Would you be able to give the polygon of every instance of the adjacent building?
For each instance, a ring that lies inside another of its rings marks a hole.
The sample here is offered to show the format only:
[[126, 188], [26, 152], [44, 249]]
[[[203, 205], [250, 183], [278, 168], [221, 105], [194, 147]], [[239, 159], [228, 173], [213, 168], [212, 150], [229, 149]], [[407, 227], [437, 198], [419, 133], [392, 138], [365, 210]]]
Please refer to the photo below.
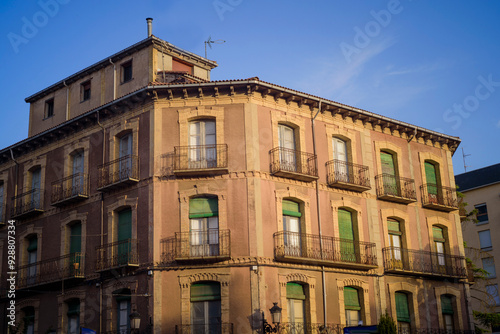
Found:
[[2, 221], [0, 248], [2, 331], [7, 333], [9, 252], [8, 230], [15, 228], [16, 322], [29, 333], [77, 333], [84, 327], [103, 333], [130, 333], [130, 314], [140, 314], [140, 331], [159, 333], [262, 333], [263, 317], [271, 322], [270, 308], [276, 303], [281, 309], [280, 333], [338, 333], [345, 325], [374, 325], [386, 310], [397, 322], [400, 332], [448, 330], [459, 333], [471, 329], [469, 290], [452, 163], [459, 139], [343, 104], [253, 78], [211, 82], [210, 73], [217, 63], [180, 49], [150, 34], [146, 39], [52, 85], [25, 99], [30, 105], [29, 138], [0, 151], [0, 185]]

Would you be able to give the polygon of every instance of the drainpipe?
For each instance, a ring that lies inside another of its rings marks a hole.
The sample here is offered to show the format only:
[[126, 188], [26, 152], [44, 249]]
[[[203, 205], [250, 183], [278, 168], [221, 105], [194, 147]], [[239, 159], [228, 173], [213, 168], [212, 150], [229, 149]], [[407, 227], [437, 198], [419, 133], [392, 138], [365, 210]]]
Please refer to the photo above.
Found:
[[[103, 298], [103, 285], [101, 280], [99, 287], [100, 291], [99, 292], [99, 324], [100, 332], [103, 332], [102, 322]], [[101, 193], [100, 216], [101, 220], [100, 229], [100, 245], [103, 246], [103, 236], [104, 230], [103, 226], [104, 222], [104, 208], [103, 206], [104, 194], [102, 191]], [[104, 126], [100, 122], [100, 110], [97, 110], [97, 124], [101, 127], [103, 135], [102, 138], [102, 164], [104, 164], [105, 154], [105, 130]]]
[[[316, 179], [316, 197], [317, 207], [318, 225], [318, 229], [320, 241], [320, 251], [322, 255], [323, 253], [322, 251], [323, 249], [322, 230], [321, 225], [320, 201], [319, 198], [319, 179]], [[324, 315], [323, 320], [325, 328], [327, 324], [327, 312], [326, 289], [326, 284], [325, 271], [324, 266], [321, 266], [322, 274], [322, 287], [323, 301]], [[313, 149], [313, 153], [316, 157], [315, 129], [315, 119], [321, 111], [321, 100], [319, 100], [318, 110], [312, 119], [312, 129]], [[315, 163], [315, 167], [318, 171], [318, 163], [316, 158]]]
[[64, 86], [67, 88], [66, 101], [66, 120], [69, 120], [69, 86], [65, 83], [67, 82], [63, 81]]
[[[113, 100], [117, 99], [116, 98], [116, 65], [109, 57], [109, 63], [113, 65]], [[98, 124], [102, 127], [100, 123], [98, 120]]]

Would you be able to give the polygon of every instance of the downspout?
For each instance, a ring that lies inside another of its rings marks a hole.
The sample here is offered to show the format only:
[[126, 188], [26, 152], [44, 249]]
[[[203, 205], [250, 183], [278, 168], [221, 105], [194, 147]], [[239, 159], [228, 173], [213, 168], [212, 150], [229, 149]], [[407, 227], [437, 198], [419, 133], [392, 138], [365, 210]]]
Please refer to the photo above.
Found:
[[69, 87], [66, 83], [66, 81], [63, 81], [64, 86], [67, 88], [66, 101], [66, 120], [69, 120]]
[[[113, 100], [117, 99], [116, 98], [116, 64], [112, 62], [111, 58], [109, 58], [109, 62], [112, 66], [113, 64]], [[98, 120], [98, 124], [102, 127], [102, 125], [101, 125]], [[104, 164], [104, 161], [103, 162]]]
[[[320, 251], [322, 255], [323, 253], [322, 251], [323, 249], [322, 230], [321, 223], [320, 202], [319, 197], [319, 177], [316, 181], [316, 198], [317, 206], [318, 228], [320, 244]], [[323, 321], [325, 328], [327, 325], [327, 311], [326, 288], [326, 284], [325, 271], [324, 266], [321, 266], [322, 276], [322, 286], [323, 304], [324, 314]], [[315, 129], [315, 119], [321, 111], [321, 100], [319, 100], [318, 110], [312, 119], [312, 128], [313, 150], [313, 154], [316, 156]], [[318, 169], [318, 163], [316, 157], [315, 164], [316, 172]]]
[[[101, 192], [100, 216], [101, 221], [100, 228], [100, 246], [104, 245], [103, 244], [104, 222], [104, 208], [103, 206], [104, 194], [105, 193]], [[102, 322], [103, 298], [103, 285], [101, 280], [99, 288], [100, 288], [99, 295], [99, 324], [100, 332], [103, 333]], [[104, 164], [105, 156], [105, 130], [104, 126], [100, 122], [100, 110], [97, 110], [97, 124], [101, 127], [103, 135], [102, 136], [102, 164]]]

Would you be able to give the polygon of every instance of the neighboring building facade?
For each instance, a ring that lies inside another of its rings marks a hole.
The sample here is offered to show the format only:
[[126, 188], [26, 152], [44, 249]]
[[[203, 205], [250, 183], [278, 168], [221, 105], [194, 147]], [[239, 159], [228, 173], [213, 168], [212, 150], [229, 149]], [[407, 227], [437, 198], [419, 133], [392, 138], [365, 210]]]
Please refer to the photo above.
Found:
[[[261, 333], [263, 315], [271, 322], [269, 311], [275, 301], [282, 309], [281, 333], [319, 333], [325, 326], [332, 333], [347, 325], [374, 325], [386, 309], [401, 329], [448, 329], [457, 332], [470, 329], [469, 292], [451, 158], [460, 140], [379, 115], [252, 78], [227, 81], [210, 81], [210, 71], [216, 63], [182, 50], [151, 35], [144, 40], [26, 99], [30, 104], [29, 138], [0, 151], [0, 189], [5, 227], [1, 229], [2, 312], [7, 316], [8, 219], [15, 219], [17, 285], [16, 313], [29, 333], [76, 333], [82, 326], [101, 332], [130, 332], [129, 316], [136, 309], [141, 315], [140, 330], [161, 333]], [[1, 329], [6, 332], [6, 316], [2, 317]]]
[[[500, 313], [500, 297], [498, 292], [499, 280], [497, 274], [500, 270], [500, 247], [494, 245], [494, 240], [500, 240], [500, 228], [495, 224], [500, 222], [500, 163], [469, 172], [463, 173], [455, 176], [456, 183], [460, 191], [465, 195], [464, 200], [467, 204], [465, 208], [467, 212], [477, 209], [477, 223], [469, 222], [462, 225], [464, 240], [467, 245], [466, 253], [478, 268], [482, 268], [488, 272], [487, 280], [477, 280], [471, 291], [473, 309], [483, 312], [494, 313]], [[494, 332], [500, 332], [498, 328]]]

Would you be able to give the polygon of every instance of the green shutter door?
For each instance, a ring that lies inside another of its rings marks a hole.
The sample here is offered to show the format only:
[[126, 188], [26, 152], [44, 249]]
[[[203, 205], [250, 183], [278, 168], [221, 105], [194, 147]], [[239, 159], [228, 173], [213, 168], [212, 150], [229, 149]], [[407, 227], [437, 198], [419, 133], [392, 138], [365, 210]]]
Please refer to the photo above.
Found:
[[383, 180], [382, 178], [384, 193], [385, 194], [396, 196], [399, 196], [399, 190], [398, 183], [393, 155], [389, 153], [385, 152], [381, 152], [380, 155], [382, 168]]
[[395, 297], [396, 301], [397, 321], [400, 322], [405, 322], [409, 323], [410, 321], [409, 309], [408, 302], [408, 298], [406, 294], [398, 292], [396, 292]]
[[441, 301], [442, 313], [444, 314], [448, 314], [453, 315], [454, 313], [453, 309], [452, 298], [449, 296], [444, 295], [442, 296], [441, 297]]
[[214, 197], [215, 198], [194, 198], [190, 199], [189, 214], [189, 219], [196, 218], [202, 218], [209, 217], [218, 216], [218, 199]]
[[118, 217], [118, 255], [118, 265], [128, 264], [131, 251], [132, 243], [131, 245], [132, 227], [132, 213], [130, 209], [128, 209], [123, 211], [119, 212]]
[[434, 199], [438, 192], [437, 191], [437, 179], [436, 166], [426, 161], [424, 165], [425, 167], [426, 180], [427, 186], [427, 190], [429, 195], [434, 195], [434, 197], [430, 196], [429, 200], [432, 202], [433, 198]]
[[354, 288], [350, 287], [344, 287], [344, 301], [345, 309], [348, 310], [361, 310], [361, 307], [359, 301], [358, 290]]
[[341, 260], [348, 262], [356, 262], [355, 250], [354, 243], [354, 235], [352, 223], [352, 213], [346, 210], [340, 209], [338, 211], [339, 230], [340, 244]]
[[304, 300], [306, 299], [303, 286], [300, 284], [291, 282], [286, 284], [286, 295], [288, 299], [295, 299]]
[[81, 269], [81, 264], [82, 266], [81, 260], [82, 256], [81, 251], [81, 233], [82, 229], [81, 223], [76, 223], [70, 227], [70, 245], [69, 249], [70, 257], [69, 259], [70, 267], [69, 266], [70, 276], [78, 274]]

